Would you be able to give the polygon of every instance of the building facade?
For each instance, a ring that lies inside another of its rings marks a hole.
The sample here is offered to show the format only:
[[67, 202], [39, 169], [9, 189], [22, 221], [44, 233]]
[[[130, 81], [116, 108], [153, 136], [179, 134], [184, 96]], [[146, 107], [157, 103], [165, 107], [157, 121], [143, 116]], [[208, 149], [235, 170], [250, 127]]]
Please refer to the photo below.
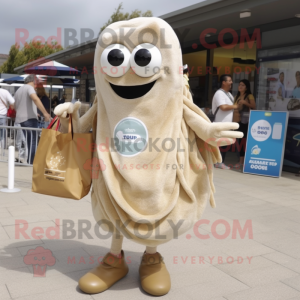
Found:
[[[236, 95], [238, 83], [242, 79], [248, 79], [259, 110], [288, 110], [290, 116], [287, 136], [284, 166], [285, 170], [298, 172], [300, 168], [300, 142], [293, 138], [300, 132], [300, 0], [207, 0], [160, 17], [170, 24], [175, 31], [180, 41], [183, 57], [183, 64], [188, 64], [190, 69], [190, 85], [194, 95], [194, 102], [200, 107], [210, 107], [213, 95], [217, 89], [220, 76], [225, 73], [232, 75], [234, 83], [232, 92]], [[93, 66], [94, 52], [97, 43], [96, 39], [46, 57], [81, 70], [81, 86], [77, 89], [76, 97], [85, 102], [92, 102], [95, 96]], [[19, 73], [23, 72], [25, 65], [16, 69]]]

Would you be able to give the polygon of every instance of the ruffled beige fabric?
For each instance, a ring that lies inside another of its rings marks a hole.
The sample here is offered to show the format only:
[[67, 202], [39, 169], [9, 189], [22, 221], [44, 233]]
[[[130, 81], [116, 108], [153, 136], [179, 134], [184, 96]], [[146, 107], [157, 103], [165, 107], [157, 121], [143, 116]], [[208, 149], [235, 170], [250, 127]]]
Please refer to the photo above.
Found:
[[[95, 218], [107, 230], [119, 230], [127, 237], [138, 243], [150, 246], [156, 246], [166, 242], [187, 231], [201, 217], [208, 200], [214, 208], [213, 163], [221, 162], [220, 149], [205, 142], [209, 135], [210, 121], [202, 111], [193, 103], [191, 95], [184, 81], [182, 73], [182, 55], [178, 39], [171, 27], [163, 20], [156, 18], [138, 18], [132, 20], [114, 23], [104, 30], [99, 38], [108, 41], [110, 35], [106, 34], [108, 30], [114, 30], [117, 34], [110, 38], [109, 43], [124, 43], [131, 53], [133, 48], [132, 44], [120, 40], [120, 29], [124, 30], [125, 35], [132, 28], [136, 28], [129, 37], [134, 46], [140, 44], [139, 33], [143, 30], [153, 30], [158, 36], [157, 46], [162, 54], [162, 64], [160, 73], [148, 78], [143, 78], [130, 71], [118, 78], [113, 78], [101, 72], [100, 58], [104, 49], [98, 42], [95, 54], [94, 66], [97, 71], [95, 78], [97, 97], [92, 108], [80, 120], [80, 132], [87, 132], [92, 126], [97, 145], [105, 145], [113, 136], [116, 123], [127, 117], [133, 117], [144, 122], [151, 140], [160, 139], [156, 145], [159, 151], [148, 149], [132, 157], [126, 157], [113, 150], [113, 145], [105, 152], [98, 147], [95, 157], [103, 160], [106, 167], [93, 182], [92, 199], [92, 207]], [[146, 84], [157, 80], [150, 91], [142, 97], [129, 100], [117, 96], [109, 84], [132, 86]], [[164, 151], [162, 143], [167, 138], [173, 140], [179, 147], [171, 151]], [[142, 39], [142, 43], [152, 43], [153, 35], [146, 33]], [[171, 47], [160, 47], [162, 39], [165, 45], [171, 45]], [[109, 228], [105, 225], [107, 221], [114, 226]]]

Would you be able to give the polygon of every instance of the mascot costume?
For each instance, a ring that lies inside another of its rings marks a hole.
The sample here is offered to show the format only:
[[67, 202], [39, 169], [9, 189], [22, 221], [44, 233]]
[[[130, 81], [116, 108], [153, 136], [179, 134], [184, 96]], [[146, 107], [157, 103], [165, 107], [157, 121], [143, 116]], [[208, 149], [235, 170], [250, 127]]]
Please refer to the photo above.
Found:
[[[103, 229], [112, 232], [112, 241], [111, 248], [100, 265], [89, 272], [79, 280], [79, 288], [89, 294], [103, 292], [127, 274], [128, 269], [122, 248], [122, 241], [124, 236], [146, 246], [139, 269], [141, 286], [145, 292], [157, 296], [167, 294], [171, 287], [170, 276], [160, 254], [156, 247], [167, 242], [189, 230], [195, 222], [199, 220], [208, 201], [214, 208], [213, 164], [222, 161], [218, 147], [232, 144], [236, 138], [242, 138], [242, 133], [233, 130], [238, 128], [238, 123], [211, 123], [201, 109], [194, 104], [190, 93], [184, 82], [182, 71], [182, 55], [178, 38], [171, 27], [162, 19], [152, 18], [139, 18], [113, 23], [104, 30], [99, 37], [95, 52], [94, 63], [95, 80], [97, 93], [93, 105], [87, 113], [79, 119], [78, 114], [80, 102], [62, 104], [56, 107], [55, 114], [60, 117], [62, 133], [67, 130], [69, 114], [72, 114], [74, 131], [84, 133], [92, 129], [97, 147], [94, 157], [103, 161], [106, 167], [92, 183], [92, 208], [95, 219]], [[161, 233], [157, 238], [156, 232]]]

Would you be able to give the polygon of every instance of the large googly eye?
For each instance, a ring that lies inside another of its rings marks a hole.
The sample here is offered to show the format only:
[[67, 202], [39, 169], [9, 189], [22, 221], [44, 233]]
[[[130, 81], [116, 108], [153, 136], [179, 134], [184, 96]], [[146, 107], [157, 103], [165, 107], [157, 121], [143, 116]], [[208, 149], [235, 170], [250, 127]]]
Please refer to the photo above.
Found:
[[133, 70], [136, 74], [142, 77], [150, 77], [160, 72], [161, 65], [162, 61], [162, 57], [160, 52], [158, 48], [153, 45], [148, 43], [144, 43], [137, 46], [133, 51], [130, 58], [130, 63]]
[[125, 46], [118, 44], [113, 44], [109, 46], [103, 51], [100, 59], [101, 67], [102, 72], [103, 72], [112, 77], [120, 77], [126, 73], [130, 68], [130, 52]]

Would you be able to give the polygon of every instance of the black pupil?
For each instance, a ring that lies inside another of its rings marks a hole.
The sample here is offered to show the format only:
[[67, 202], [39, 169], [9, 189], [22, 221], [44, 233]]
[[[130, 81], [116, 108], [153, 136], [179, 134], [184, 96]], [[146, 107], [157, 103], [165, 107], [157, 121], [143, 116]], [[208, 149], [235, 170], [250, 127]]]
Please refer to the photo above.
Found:
[[137, 51], [134, 57], [136, 64], [142, 67], [146, 66], [150, 63], [151, 59], [151, 54], [149, 50], [145, 49], [141, 49]]
[[124, 59], [124, 54], [121, 50], [117, 49], [114, 49], [110, 51], [108, 55], [108, 62], [113, 66], [119, 66], [123, 63]]

